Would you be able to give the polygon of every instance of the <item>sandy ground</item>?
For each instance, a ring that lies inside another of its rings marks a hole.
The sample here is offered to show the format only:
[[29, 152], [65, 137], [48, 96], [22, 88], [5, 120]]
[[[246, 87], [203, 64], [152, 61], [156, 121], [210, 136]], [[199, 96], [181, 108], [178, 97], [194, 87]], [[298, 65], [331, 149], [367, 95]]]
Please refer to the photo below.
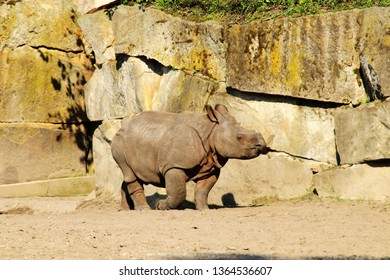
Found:
[[283, 202], [276, 202], [265, 206], [253, 207], [220, 208], [207, 211], [198, 211], [191, 209], [180, 210], [139, 212], [133, 211], [119, 211], [116, 202], [89, 202], [70, 213], [35, 213], [29, 208], [20, 208], [0, 214], [0, 259], [390, 259], [390, 203], [341, 201], [312, 198], [311, 199]]

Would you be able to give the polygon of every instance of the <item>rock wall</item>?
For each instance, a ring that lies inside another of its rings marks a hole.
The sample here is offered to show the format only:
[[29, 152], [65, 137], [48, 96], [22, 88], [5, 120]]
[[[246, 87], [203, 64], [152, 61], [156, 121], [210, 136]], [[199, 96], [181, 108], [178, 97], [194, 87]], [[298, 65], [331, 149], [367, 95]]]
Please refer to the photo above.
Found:
[[[227, 28], [216, 22], [195, 23], [171, 16], [153, 8], [141, 9], [135, 5], [116, 7], [110, 17], [105, 9], [81, 16], [78, 23], [95, 53], [97, 68], [85, 88], [87, 114], [90, 119], [103, 122], [93, 135], [97, 187], [108, 189], [118, 195], [122, 175], [110, 155], [110, 140], [123, 121], [144, 110], [180, 112], [185, 110], [203, 112], [205, 104], [225, 103], [241, 125], [260, 131], [273, 152], [249, 161], [230, 160], [222, 170], [220, 179], [210, 194], [210, 203], [247, 205], [260, 203], [272, 199], [288, 199], [303, 196], [313, 192], [321, 196], [333, 196], [350, 199], [369, 199], [384, 200], [390, 198], [389, 124], [390, 92], [390, 43], [390, 8], [373, 8], [289, 19], [275, 19], [264, 23], [258, 22]], [[366, 59], [377, 74], [383, 97], [381, 101], [369, 102], [360, 73], [362, 56]], [[146, 186], [149, 195], [162, 195], [164, 190]], [[188, 200], [192, 199], [193, 184], [188, 184]]]
[[75, 3], [68, 1], [44, 1], [9, 1], [0, 5], [0, 156], [0, 196], [64, 195], [89, 193], [93, 187], [91, 141], [90, 124], [85, 112], [84, 95], [84, 86], [94, 72], [90, 59], [87, 57], [82, 35], [76, 21], [78, 16]]
[[[150, 7], [143, 10], [137, 6], [114, 6], [111, 1], [45, 1], [26, 1], [0, 6], [0, 70], [0, 141], [2, 147], [0, 157], [0, 195], [15, 195], [18, 184], [24, 184], [20, 189], [37, 188], [35, 182], [49, 182], [58, 178], [69, 178], [69, 186], [74, 186], [73, 178], [89, 178], [91, 167], [90, 141], [93, 149], [95, 189], [118, 195], [123, 177], [110, 152], [110, 142], [122, 123], [141, 111], [156, 110], [175, 112], [188, 111], [204, 112], [205, 104], [225, 103], [241, 125], [261, 132], [271, 149], [270, 154], [248, 161], [230, 160], [222, 170], [221, 178], [211, 192], [209, 202], [218, 205], [249, 205], [275, 199], [291, 199], [312, 193], [340, 198], [390, 200], [389, 119], [390, 97], [390, 8], [373, 8], [289, 19], [281, 19], [238, 25], [228, 28], [216, 22], [196, 23], [172, 16]], [[370, 69], [376, 72], [381, 91], [381, 100], [371, 102], [366, 94], [367, 85], [361, 76], [361, 59], [368, 61]], [[151, 197], [163, 195], [165, 190], [146, 185], [147, 194]], [[193, 184], [188, 183], [188, 201], [193, 199]]]
[[228, 38], [227, 67], [227, 76], [228, 86], [241, 90], [302, 98], [312, 100], [349, 104], [358, 104], [366, 98], [363, 85], [360, 76], [360, 57], [366, 57], [378, 74], [386, 95], [390, 95], [388, 88], [390, 81], [390, 75], [385, 62], [390, 60], [389, 29], [390, 10], [386, 8], [370, 8], [372, 9], [346, 11], [335, 14], [329, 13], [292, 19], [277, 19], [260, 24], [256, 22], [246, 25], [237, 25], [230, 29]]

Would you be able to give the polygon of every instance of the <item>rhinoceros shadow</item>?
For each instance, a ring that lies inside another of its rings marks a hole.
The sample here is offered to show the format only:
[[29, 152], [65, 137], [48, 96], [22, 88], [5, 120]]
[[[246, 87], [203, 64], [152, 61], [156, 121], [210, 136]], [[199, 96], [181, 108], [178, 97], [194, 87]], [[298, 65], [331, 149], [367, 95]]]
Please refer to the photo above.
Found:
[[[236, 202], [233, 194], [232, 193], [229, 193], [225, 194], [221, 197], [222, 205], [210, 204], [209, 205], [210, 209], [231, 208], [239, 207]], [[156, 209], [156, 205], [158, 200], [164, 199], [168, 196], [164, 195], [163, 195], [156, 192], [152, 195], [146, 197], [148, 203], [152, 209]], [[178, 208], [178, 210], [192, 209], [196, 209], [196, 207], [195, 203], [187, 200], [185, 200]], [[134, 207], [134, 205], [129, 196], [128, 201], [131, 208], [132, 210]]]
[[[242, 207], [237, 204], [233, 193], [227, 193], [223, 195], [222, 195], [221, 199], [222, 205], [210, 204], [209, 203], [209, 208], [211, 209], [230, 208], [235, 208]], [[159, 200], [164, 199], [168, 196], [166, 195], [160, 194], [156, 192], [152, 195], [146, 196], [147, 201], [151, 208], [155, 210], [157, 208], [156, 205]], [[187, 200], [185, 200], [178, 208], [178, 210], [191, 209], [196, 209], [196, 207], [195, 203]], [[134, 204], [128, 192], [125, 192], [126, 200], [129, 206], [132, 211], [134, 208]], [[122, 189], [126, 186], [125, 182], [122, 182]]]

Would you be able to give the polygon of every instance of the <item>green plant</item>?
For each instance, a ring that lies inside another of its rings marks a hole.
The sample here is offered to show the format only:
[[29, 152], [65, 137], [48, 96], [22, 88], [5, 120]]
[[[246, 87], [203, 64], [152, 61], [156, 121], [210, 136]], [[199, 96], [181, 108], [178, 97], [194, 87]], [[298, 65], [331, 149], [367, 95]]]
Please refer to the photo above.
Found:
[[[134, 0], [132, 1], [143, 6], [148, 5], [152, 5], [159, 9], [178, 15], [184, 16], [193, 20], [202, 21], [212, 19], [222, 20], [230, 23], [234, 23], [238, 21], [242, 22], [246, 22], [257, 19], [262, 19], [266, 20], [272, 18], [283, 16], [287, 16], [292, 17], [331, 11], [336, 11], [357, 8], [365, 8], [375, 6], [390, 6], [390, 0]], [[121, 0], [121, 4], [127, 4], [130, 0]]]

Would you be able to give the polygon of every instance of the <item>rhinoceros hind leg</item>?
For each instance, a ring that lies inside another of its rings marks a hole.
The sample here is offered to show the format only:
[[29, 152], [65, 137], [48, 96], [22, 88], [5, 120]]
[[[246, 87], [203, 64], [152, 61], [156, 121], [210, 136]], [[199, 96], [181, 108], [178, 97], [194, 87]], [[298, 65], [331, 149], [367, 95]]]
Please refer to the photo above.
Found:
[[[141, 184], [137, 181], [135, 181], [131, 183], [126, 183], [125, 181], [123, 185], [122, 184], [121, 199], [121, 209], [126, 210], [134, 208], [136, 210], [151, 210], [150, 206], [148, 204], [145, 196], [144, 189]], [[130, 196], [131, 200], [128, 200]]]
[[186, 198], [186, 186], [187, 176], [183, 170], [179, 169], [170, 169], [165, 175], [166, 188], [167, 194], [167, 198], [157, 202], [156, 207], [157, 209], [162, 210], [176, 209]]
[[131, 210], [134, 209], [134, 204], [131, 198], [127, 188], [128, 184], [129, 183], [123, 182], [121, 188], [121, 211]]

